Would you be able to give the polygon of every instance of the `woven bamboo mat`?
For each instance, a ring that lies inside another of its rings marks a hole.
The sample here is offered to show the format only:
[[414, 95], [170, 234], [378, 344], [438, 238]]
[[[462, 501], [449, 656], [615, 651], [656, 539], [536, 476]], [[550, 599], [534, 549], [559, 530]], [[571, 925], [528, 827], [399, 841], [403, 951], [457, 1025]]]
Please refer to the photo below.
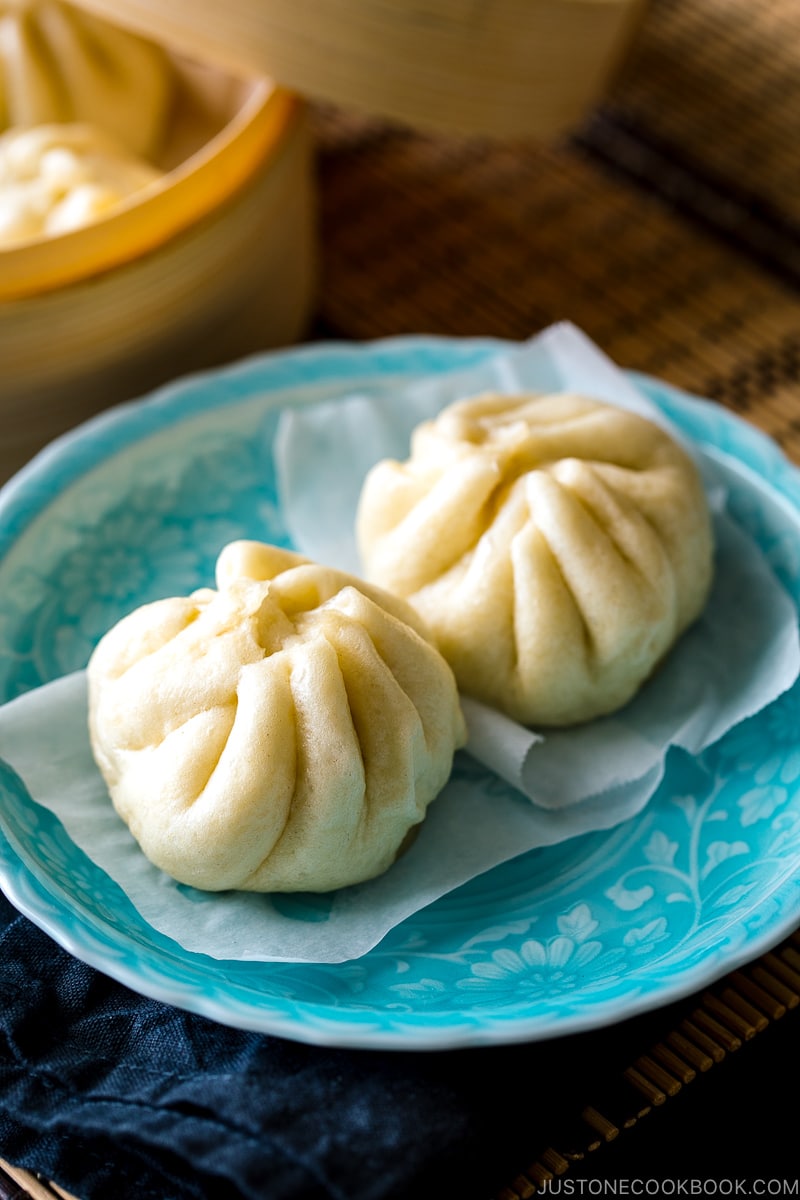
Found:
[[[414, 332], [524, 338], [560, 318], [574, 321], [622, 366], [652, 373], [730, 406], [773, 436], [800, 462], [800, 188], [800, 7], [792, 0], [671, 0], [653, 4], [628, 66], [609, 99], [568, 140], [550, 146], [439, 139], [322, 107], [317, 110], [323, 251], [321, 331], [350, 339]], [[768, 110], [770, 69], [766, 39], [775, 44], [777, 77], [795, 76]], [[757, 168], [746, 172], [754, 139], [761, 149]], [[709, 58], [707, 94], [700, 78], [706, 54]], [[758, 52], [758, 70], [743, 69]]]
[[712, 220], [741, 238], [742, 232], [736, 209], [746, 213], [750, 227], [744, 234], [747, 240], [762, 239], [764, 253], [776, 248], [775, 265], [798, 275], [797, 233], [800, 228], [800, 157], [796, 146], [800, 116], [800, 7], [795, 0], [677, 0], [652, 0], [635, 52], [600, 115], [641, 146], [639, 164], [631, 159], [629, 167], [659, 183], [657, 173], [677, 175], [680, 170], [693, 178], [695, 196], [708, 206], [715, 191], [719, 198]]
[[[577, 323], [620, 365], [658, 375], [692, 392], [714, 398], [771, 435], [800, 464], [800, 7], [795, 0], [652, 0], [638, 43], [606, 102], [562, 143], [545, 146], [436, 138], [322, 107], [316, 109], [324, 259], [319, 334], [360, 339], [415, 333], [523, 339], [561, 318]], [[530, 1157], [498, 1182], [497, 1200], [526, 1198], [611, 1144], [624, 1145], [624, 1134], [716, 1068], [767, 1030], [797, 1028], [800, 999], [800, 945], [796, 936], [762, 959], [620, 1039], [619, 1064], [590, 1095], [576, 1087], [574, 1111], [560, 1104], [551, 1130], [532, 1132]]]

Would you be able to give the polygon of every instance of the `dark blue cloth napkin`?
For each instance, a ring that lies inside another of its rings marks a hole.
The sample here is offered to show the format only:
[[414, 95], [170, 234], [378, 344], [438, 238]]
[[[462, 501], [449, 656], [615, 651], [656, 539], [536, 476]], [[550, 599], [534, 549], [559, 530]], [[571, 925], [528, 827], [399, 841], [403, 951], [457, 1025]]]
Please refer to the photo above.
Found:
[[[83, 1200], [167, 1200], [221, 1195], [259, 1200], [366, 1200], [435, 1194], [451, 1197], [488, 1195], [536, 1138], [536, 1109], [552, 1100], [552, 1084], [542, 1091], [539, 1073], [525, 1080], [526, 1064], [515, 1047], [428, 1053], [379, 1052], [317, 1047], [233, 1029], [138, 995], [67, 954], [0, 896], [0, 1156], [54, 1179]], [[520, 1090], [530, 1093], [526, 1104], [519, 1105]]]

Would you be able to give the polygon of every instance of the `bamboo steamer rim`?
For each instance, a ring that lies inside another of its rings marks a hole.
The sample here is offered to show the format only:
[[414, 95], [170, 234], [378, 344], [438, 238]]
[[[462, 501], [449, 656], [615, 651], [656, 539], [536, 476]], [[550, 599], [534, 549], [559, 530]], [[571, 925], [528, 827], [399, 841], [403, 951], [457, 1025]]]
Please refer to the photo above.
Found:
[[111, 214], [57, 238], [42, 236], [2, 250], [2, 269], [0, 273], [0, 302], [21, 300], [79, 282], [148, 254], [218, 209], [238, 191], [281, 141], [300, 104], [298, 98], [267, 79], [258, 79], [238, 111], [214, 137], [178, 166], [117, 206]]
[[300, 94], [440, 132], [497, 137], [550, 137], [562, 132], [598, 99], [632, 39], [647, 0], [315, 0], [217, 0], [201, 5], [192, 0], [70, 0], [90, 12], [219, 67], [267, 75]]

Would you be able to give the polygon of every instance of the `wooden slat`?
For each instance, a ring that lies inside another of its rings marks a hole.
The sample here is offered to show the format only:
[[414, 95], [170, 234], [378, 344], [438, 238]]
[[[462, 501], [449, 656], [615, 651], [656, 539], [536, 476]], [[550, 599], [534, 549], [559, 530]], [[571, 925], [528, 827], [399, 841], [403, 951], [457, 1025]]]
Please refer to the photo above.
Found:
[[757, 981], [756, 974], [757, 967], [752, 973], [752, 978], [741, 971], [734, 972], [731, 979], [739, 995], [756, 1006], [765, 1017], [774, 1021], [779, 1020], [787, 1012], [787, 1006], [772, 990], [768, 991]]
[[55, 1184], [40, 1179], [30, 1172], [20, 1167], [11, 1164], [0, 1158], [0, 1174], [4, 1175], [14, 1182], [21, 1190], [19, 1200], [57, 1200], [77, 1200], [73, 1195]]
[[741, 1047], [742, 1041], [738, 1034], [729, 1028], [702, 1008], [698, 1008], [693, 1011], [692, 1017], [694, 1022], [728, 1053], [733, 1053]]
[[581, 1115], [583, 1120], [598, 1134], [603, 1141], [608, 1142], [613, 1141], [619, 1134], [619, 1128], [609, 1119], [592, 1106], [587, 1106], [583, 1111]]
[[784, 1006], [788, 1010], [794, 1009], [800, 1002], [800, 994], [789, 987], [771, 971], [767, 969], [765, 958], [752, 967], [752, 977], [755, 982]]
[[693, 1081], [696, 1075], [694, 1067], [672, 1049], [663, 1043], [656, 1043], [651, 1050], [651, 1054], [655, 1059], [684, 1085], [687, 1085]]

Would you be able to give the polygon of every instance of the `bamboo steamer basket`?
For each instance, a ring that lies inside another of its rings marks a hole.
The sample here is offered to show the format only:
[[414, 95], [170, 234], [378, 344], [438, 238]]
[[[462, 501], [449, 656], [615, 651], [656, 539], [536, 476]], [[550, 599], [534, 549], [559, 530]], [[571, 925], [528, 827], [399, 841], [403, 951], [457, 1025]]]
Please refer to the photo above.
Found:
[[263, 72], [303, 94], [441, 132], [508, 137], [550, 138], [566, 130], [601, 95], [636, 32], [645, 0], [221, 0], [200, 6], [194, 0], [80, 0], [83, 7], [148, 36], [158, 29], [167, 42], [185, 47], [205, 61]]
[[200, 7], [192, 0], [72, 0], [79, 8], [168, 48], [179, 83], [170, 135], [163, 151], [164, 178], [89, 227], [0, 251], [0, 482], [54, 436], [106, 406], [134, 397], [179, 374], [298, 340], [306, 334], [315, 304], [317, 265], [313, 158], [305, 96], [324, 100], [448, 134], [551, 139], [573, 124], [601, 94], [635, 34], [643, 0], [220, 0]]
[[133, 398], [178, 375], [300, 339], [305, 334], [314, 308], [317, 263], [312, 149], [305, 102], [263, 76], [246, 76], [175, 54], [176, 91], [168, 133], [160, 156], [165, 173], [154, 183], [93, 224], [59, 236], [36, 238], [0, 251], [0, 481], [7, 478], [48, 441], [103, 408]]

